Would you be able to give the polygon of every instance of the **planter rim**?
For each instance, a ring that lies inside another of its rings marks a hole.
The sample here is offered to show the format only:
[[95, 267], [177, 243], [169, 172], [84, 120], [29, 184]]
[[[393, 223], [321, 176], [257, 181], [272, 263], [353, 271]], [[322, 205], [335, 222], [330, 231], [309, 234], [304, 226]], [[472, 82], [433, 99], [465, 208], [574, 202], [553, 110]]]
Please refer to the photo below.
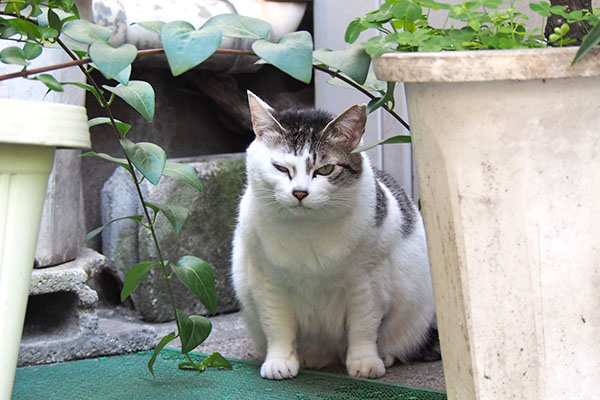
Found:
[[377, 79], [385, 81], [410, 82], [472, 82], [509, 80], [552, 79], [600, 76], [600, 49], [593, 49], [582, 59], [574, 65], [570, 65], [579, 47], [566, 47], [562, 48], [546, 48], [502, 50], [443, 51], [439, 52], [387, 53], [379, 57], [373, 57], [373, 64]]
[[19, 100], [0, 98], [0, 139], [0, 143], [20, 144], [68, 148], [90, 148], [91, 144], [86, 109], [80, 106], [39, 101]]

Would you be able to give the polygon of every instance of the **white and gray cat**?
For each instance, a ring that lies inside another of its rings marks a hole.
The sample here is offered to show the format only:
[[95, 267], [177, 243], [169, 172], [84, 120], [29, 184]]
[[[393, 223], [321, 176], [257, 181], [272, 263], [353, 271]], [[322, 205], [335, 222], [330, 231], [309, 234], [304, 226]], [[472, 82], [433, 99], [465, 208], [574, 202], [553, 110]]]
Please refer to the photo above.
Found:
[[243, 311], [244, 318], [257, 350], [267, 354], [260, 375], [271, 380], [296, 377], [300, 368], [319, 368], [341, 361], [353, 377], [380, 378], [396, 359], [402, 361], [439, 359], [435, 313], [424, 229], [418, 210], [398, 185], [388, 176], [372, 168], [366, 155], [350, 153], [360, 144], [366, 121], [365, 105], [352, 106], [335, 118], [325, 112], [313, 110], [276, 111], [249, 91], [249, 104], [256, 138], [247, 149], [248, 185], [241, 201], [233, 249], [233, 283]]

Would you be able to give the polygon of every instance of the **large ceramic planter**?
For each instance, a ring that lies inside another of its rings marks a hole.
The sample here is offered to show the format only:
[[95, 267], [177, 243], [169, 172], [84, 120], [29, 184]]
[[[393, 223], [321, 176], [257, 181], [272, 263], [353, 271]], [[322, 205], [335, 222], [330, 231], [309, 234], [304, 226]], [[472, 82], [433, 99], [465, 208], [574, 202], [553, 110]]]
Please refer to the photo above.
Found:
[[447, 388], [450, 399], [590, 399], [600, 392], [600, 63], [597, 50], [572, 68], [570, 64], [576, 49], [568, 49], [392, 54], [373, 60], [378, 79], [406, 82], [407, 101], [428, 240]]
[[51, 168], [56, 147], [89, 148], [90, 142], [86, 112], [83, 107], [60, 104], [0, 99], [0, 320], [0, 343], [2, 347], [2, 355], [0, 359], [0, 399], [10, 399], [29, 290], [29, 282], [34, 260], [34, 254], [48, 177]]

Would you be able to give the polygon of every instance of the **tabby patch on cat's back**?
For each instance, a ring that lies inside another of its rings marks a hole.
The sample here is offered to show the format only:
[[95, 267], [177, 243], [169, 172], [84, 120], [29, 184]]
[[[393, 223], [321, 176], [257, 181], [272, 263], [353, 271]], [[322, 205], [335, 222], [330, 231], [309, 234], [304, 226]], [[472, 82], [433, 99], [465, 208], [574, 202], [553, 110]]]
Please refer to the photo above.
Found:
[[318, 110], [275, 110], [249, 91], [249, 102], [255, 139], [247, 149], [247, 188], [241, 199], [233, 246], [232, 278], [248, 330], [258, 350], [266, 355], [260, 375], [271, 380], [295, 377], [300, 368], [318, 368], [335, 363], [344, 363], [350, 375], [371, 378], [380, 377], [394, 361], [439, 358], [433, 299], [423, 224], [415, 205], [390, 176], [373, 168], [365, 154], [351, 152], [360, 144], [367, 119], [366, 106], [356, 104], [337, 116]]

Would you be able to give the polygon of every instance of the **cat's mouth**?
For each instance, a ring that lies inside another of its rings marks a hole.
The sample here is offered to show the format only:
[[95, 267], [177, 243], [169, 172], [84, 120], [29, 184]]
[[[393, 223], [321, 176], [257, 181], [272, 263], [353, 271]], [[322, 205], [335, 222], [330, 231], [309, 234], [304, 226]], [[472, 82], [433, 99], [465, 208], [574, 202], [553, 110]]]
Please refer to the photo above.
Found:
[[299, 203], [295, 205], [288, 208], [290, 211], [298, 215], [303, 215], [307, 213], [312, 209], [301, 203]]

